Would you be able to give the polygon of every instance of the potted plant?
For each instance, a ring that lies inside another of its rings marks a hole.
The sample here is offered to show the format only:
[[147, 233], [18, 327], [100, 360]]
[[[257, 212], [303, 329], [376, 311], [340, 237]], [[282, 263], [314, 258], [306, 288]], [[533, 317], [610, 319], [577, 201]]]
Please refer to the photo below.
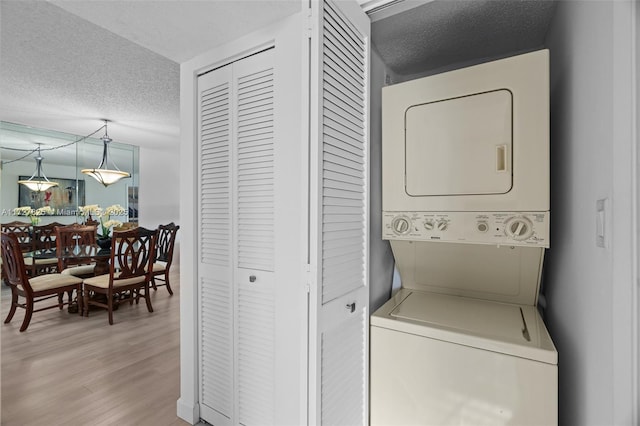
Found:
[[101, 248], [106, 249], [110, 248], [111, 244], [111, 233], [113, 228], [116, 227], [122, 226], [122, 222], [111, 217], [114, 216], [122, 216], [126, 215], [126, 211], [122, 206], [115, 204], [103, 209], [98, 205], [79, 206], [79, 215], [87, 218], [93, 215], [99, 220], [98, 234], [97, 243]]

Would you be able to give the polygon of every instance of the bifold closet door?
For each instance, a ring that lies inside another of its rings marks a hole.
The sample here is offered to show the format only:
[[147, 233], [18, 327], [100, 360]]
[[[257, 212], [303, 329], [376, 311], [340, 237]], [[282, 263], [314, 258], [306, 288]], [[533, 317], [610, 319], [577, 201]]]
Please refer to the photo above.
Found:
[[275, 378], [274, 374], [275, 342], [274, 232], [273, 83], [273, 50], [267, 50], [209, 72], [198, 79], [199, 105], [199, 269], [200, 321], [199, 325], [201, 414], [202, 418], [215, 424], [267, 425], [274, 422]]
[[199, 168], [198, 197], [198, 265], [199, 317], [198, 332], [201, 416], [216, 424], [231, 424], [234, 414], [234, 303], [232, 233], [233, 219], [232, 154], [233, 146], [232, 117], [233, 113], [232, 66], [228, 65], [198, 77], [198, 164]]
[[275, 418], [275, 344], [274, 219], [274, 74], [272, 49], [233, 63], [233, 90], [235, 103], [234, 124], [235, 141], [234, 158], [234, 208], [235, 228], [234, 244], [235, 272], [235, 343], [237, 418], [238, 423], [244, 425], [273, 425]]
[[312, 214], [316, 214], [311, 242], [313, 264], [311, 269], [317, 271], [313, 302], [317, 320], [310, 351], [317, 361], [311, 365], [310, 395], [314, 403], [310, 409], [311, 424], [334, 425], [366, 425], [368, 418], [368, 275], [368, 104], [369, 20], [356, 3], [324, 1], [317, 5], [318, 36], [314, 58], [318, 61], [315, 67], [312, 61], [312, 73], [316, 78], [314, 84], [317, 101], [317, 114], [312, 111], [312, 132], [318, 137], [312, 141], [312, 162], [318, 170], [312, 172], [313, 190], [318, 192], [311, 197]]

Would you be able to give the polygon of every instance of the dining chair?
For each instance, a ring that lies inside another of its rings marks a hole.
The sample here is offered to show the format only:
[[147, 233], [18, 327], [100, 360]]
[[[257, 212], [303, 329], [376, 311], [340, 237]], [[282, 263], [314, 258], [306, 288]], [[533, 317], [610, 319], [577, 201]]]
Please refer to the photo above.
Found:
[[[158, 234], [156, 248], [156, 259], [153, 265], [153, 271], [151, 280], [151, 284], [154, 290], [161, 286], [166, 286], [167, 289], [170, 295], [173, 295], [169, 280], [169, 275], [173, 257], [174, 248], [177, 232], [181, 228], [172, 222], [166, 225], [160, 225], [158, 228]], [[163, 282], [163, 284], [157, 284], [156, 280]]]
[[[66, 250], [72, 250], [76, 247], [81, 246], [95, 245], [96, 241], [96, 226], [90, 226], [76, 223], [64, 226], [58, 226], [55, 228], [56, 240], [56, 249], [58, 253], [62, 253]], [[58, 271], [63, 274], [76, 276], [82, 278], [88, 278], [94, 275], [95, 263], [88, 259], [75, 259], [62, 256], [58, 256], [57, 262], [58, 264]]]
[[[69, 304], [64, 302], [64, 293], [76, 291], [79, 309], [82, 308], [81, 288], [82, 284], [82, 279], [68, 275], [63, 275], [58, 273], [42, 275], [28, 278], [18, 237], [14, 234], [2, 232], [0, 238], [2, 252], [1, 256], [6, 271], [7, 281], [11, 289], [12, 296], [10, 310], [4, 322], [9, 323], [12, 319], [18, 307], [26, 309], [20, 332], [25, 331], [30, 323], [33, 313], [57, 307], [63, 310], [63, 306]], [[58, 298], [59, 303], [34, 310], [34, 304], [54, 297]], [[25, 299], [24, 303], [20, 303], [20, 297]]]
[[[148, 311], [153, 313], [149, 292], [149, 283], [151, 279], [152, 269], [155, 258], [155, 247], [158, 230], [150, 230], [142, 227], [138, 227], [127, 231], [113, 231], [109, 273], [85, 279], [84, 284], [84, 314], [88, 317], [90, 305], [102, 307], [108, 310], [109, 325], [113, 325], [113, 318], [114, 298], [118, 295], [117, 304], [127, 300], [131, 302], [139, 299], [141, 290], [143, 291]], [[106, 301], [102, 301], [97, 295], [102, 295], [106, 296]]]
[[[56, 242], [55, 227], [64, 225], [58, 222], [54, 222], [49, 224], [32, 227], [32, 250], [51, 250], [56, 248]], [[56, 258], [42, 259], [37, 259], [29, 257], [25, 257], [25, 264], [30, 275], [33, 277], [43, 274], [55, 272], [59, 272], [56, 267], [58, 263]]]

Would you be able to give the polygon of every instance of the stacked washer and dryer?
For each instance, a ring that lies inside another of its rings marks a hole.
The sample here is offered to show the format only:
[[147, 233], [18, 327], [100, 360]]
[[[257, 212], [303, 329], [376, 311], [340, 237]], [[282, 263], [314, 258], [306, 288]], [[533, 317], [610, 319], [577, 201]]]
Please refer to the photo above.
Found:
[[549, 246], [549, 51], [542, 50], [385, 87], [383, 91], [383, 238], [390, 241], [402, 284], [398, 292], [371, 316], [370, 386], [371, 425], [557, 425], [557, 352], [537, 308], [545, 249]]

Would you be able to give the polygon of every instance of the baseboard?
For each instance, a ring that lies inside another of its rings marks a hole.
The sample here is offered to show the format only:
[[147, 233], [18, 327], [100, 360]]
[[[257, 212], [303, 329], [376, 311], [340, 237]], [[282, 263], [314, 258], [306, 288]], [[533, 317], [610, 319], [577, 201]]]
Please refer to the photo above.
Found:
[[200, 420], [199, 409], [199, 404], [188, 401], [184, 401], [181, 397], [177, 402], [177, 416], [192, 425], [196, 425]]

